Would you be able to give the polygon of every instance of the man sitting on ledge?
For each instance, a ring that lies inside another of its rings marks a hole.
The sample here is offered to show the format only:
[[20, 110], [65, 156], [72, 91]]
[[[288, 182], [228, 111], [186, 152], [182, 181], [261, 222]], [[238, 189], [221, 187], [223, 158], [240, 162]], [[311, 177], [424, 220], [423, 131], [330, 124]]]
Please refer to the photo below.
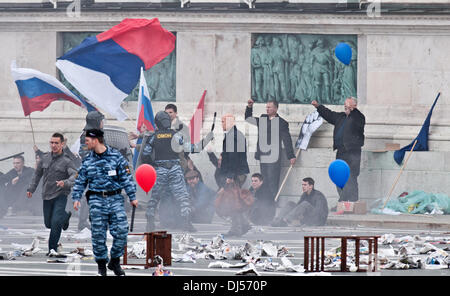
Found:
[[328, 204], [324, 195], [319, 191], [314, 189], [314, 180], [309, 177], [302, 179], [302, 189], [303, 193], [298, 203], [296, 204], [290, 200], [281, 210], [279, 215], [274, 220], [271, 225], [275, 227], [294, 226], [298, 226], [302, 225], [309, 226], [321, 226], [326, 225], [328, 214]]

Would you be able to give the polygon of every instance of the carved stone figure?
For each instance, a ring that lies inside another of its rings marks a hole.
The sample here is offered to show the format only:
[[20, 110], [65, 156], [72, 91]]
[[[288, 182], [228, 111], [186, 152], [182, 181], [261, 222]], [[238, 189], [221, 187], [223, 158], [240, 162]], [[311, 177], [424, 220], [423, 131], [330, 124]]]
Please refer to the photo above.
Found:
[[[324, 104], [342, 104], [347, 96], [356, 96], [357, 74], [357, 48], [356, 43], [357, 37], [352, 35], [321, 35], [299, 34], [255, 34], [256, 39], [252, 48], [251, 53], [252, 97], [255, 102], [266, 102], [273, 99], [283, 103], [304, 103], [308, 104], [313, 100], [318, 100]], [[341, 63], [334, 55], [334, 49], [339, 42], [346, 42], [351, 46], [354, 53], [351, 63], [347, 66]]]

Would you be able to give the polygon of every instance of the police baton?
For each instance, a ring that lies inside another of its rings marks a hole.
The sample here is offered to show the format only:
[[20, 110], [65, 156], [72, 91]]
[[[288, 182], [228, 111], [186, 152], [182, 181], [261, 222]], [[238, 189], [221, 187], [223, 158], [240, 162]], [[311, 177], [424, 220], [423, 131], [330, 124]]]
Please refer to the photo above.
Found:
[[212, 123], [211, 131], [213, 131], [215, 127], [216, 118], [217, 112], [214, 112], [213, 125]]
[[133, 232], [134, 223], [135, 213], [136, 208], [133, 204], [132, 209], [131, 224], [130, 228], [130, 232]]
[[0, 161], [2, 161], [12, 158], [19, 156], [25, 153], [23, 152], [19, 152], [21, 153], [17, 153], [7, 157], [1, 158]]

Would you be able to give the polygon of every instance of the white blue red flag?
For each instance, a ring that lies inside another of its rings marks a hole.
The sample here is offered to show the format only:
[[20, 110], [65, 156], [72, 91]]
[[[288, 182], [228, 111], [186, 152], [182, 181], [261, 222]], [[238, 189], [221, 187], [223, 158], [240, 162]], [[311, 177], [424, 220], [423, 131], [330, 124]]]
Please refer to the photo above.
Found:
[[148, 88], [144, 74], [143, 68], [141, 68], [141, 72], [139, 90], [138, 106], [137, 115], [137, 129], [140, 133], [143, 125], [145, 126], [147, 130], [152, 131], [155, 129], [154, 116]]
[[[151, 131], [155, 131], [154, 115], [152, 107], [149, 93], [148, 88], [144, 74], [143, 68], [141, 68], [141, 72], [139, 88], [139, 93], [137, 115], [137, 129], [140, 134], [143, 131], [141, 126], [145, 126], [147, 130]], [[133, 158], [133, 167], [136, 167], [137, 159], [138, 161], [139, 152], [136, 148]], [[142, 137], [139, 137], [136, 144], [142, 144]]]
[[67, 80], [84, 96], [103, 110], [113, 115], [119, 120], [125, 120], [127, 116], [120, 106], [122, 101], [132, 92], [139, 79], [141, 67], [147, 70], [165, 58], [175, 48], [175, 36], [160, 25], [159, 20], [155, 18], [150, 20], [146, 19], [125, 19], [117, 25], [106, 31], [95, 36], [86, 38], [80, 45], [74, 48], [58, 59], [56, 65], [62, 72]]
[[14, 60], [11, 64], [11, 73], [14, 79], [18, 89], [24, 113], [27, 117], [31, 112], [38, 111], [42, 111], [48, 107], [53, 101], [64, 100], [69, 101], [77, 105], [90, 111], [96, 110], [96, 108], [83, 99], [75, 95], [58, 80], [52, 76], [33, 69], [25, 68], [17, 68]]

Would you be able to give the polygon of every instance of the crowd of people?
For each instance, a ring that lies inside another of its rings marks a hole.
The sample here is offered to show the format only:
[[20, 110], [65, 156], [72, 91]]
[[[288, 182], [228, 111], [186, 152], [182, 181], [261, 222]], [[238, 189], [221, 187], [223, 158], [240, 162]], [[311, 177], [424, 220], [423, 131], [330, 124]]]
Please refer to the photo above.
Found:
[[[217, 156], [208, 143], [215, 137], [212, 129], [199, 143], [191, 143], [187, 126], [179, 119], [176, 105], [169, 104], [155, 115], [155, 131], [150, 131], [144, 127], [139, 134], [129, 133], [130, 141], [140, 137], [139, 144], [133, 146], [139, 154], [136, 165], [149, 164], [155, 168], [157, 176], [146, 211], [147, 225], [145, 230], [149, 232], [159, 228], [169, 228], [192, 232], [197, 231], [192, 223], [211, 223], [215, 214], [232, 221], [228, 236], [241, 236], [247, 233], [253, 225], [287, 226], [292, 225], [325, 225], [329, 211], [326, 197], [314, 187], [315, 181], [310, 177], [305, 177], [301, 183], [301, 197], [297, 203], [290, 202], [277, 211], [278, 203], [274, 200], [279, 188], [282, 159], [284, 154], [292, 166], [296, 163], [288, 122], [278, 115], [278, 102], [269, 100], [266, 104], [266, 113], [258, 117], [253, 116], [253, 100], [249, 99], [245, 111], [245, 120], [258, 127], [258, 139], [255, 157], [260, 163], [260, 172], [251, 174], [251, 187], [243, 188], [250, 171], [247, 159], [247, 141], [244, 134], [237, 128], [234, 114], [222, 115], [222, 128], [224, 135], [221, 153]], [[36, 154], [36, 168], [24, 167], [24, 157], [20, 155], [13, 157], [13, 169], [0, 176], [0, 216], [4, 216], [9, 207], [15, 210], [28, 210], [35, 214], [43, 214], [45, 226], [50, 229], [49, 251], [56, 250], [62, 231], [68, 229], [71, 211], [66, 211], [67, 200], [71, 193], [74, 209], [79, 212], [78, 229], [91, 228], [94, 255], [99, 266], [99, 274], [106, 275], [106, 264], [117, 275], [124, 275], [117, 260], [123, 255], [128, 228], [122, 192], [124, 190], [132, 206], [137, 208], [136, 185], [133, 179], [130, 160], [117, 149], [105, 142], [103, 128], [104, 115], [97, 111], [90, 111], [86, 117], [86, 125], [80, 138], [80, 147], [78, 153], [71, 152], [63, 135], [55, 132], [50, 139], [50, 151], [45, 153], [34, 147]], [[334, 126], [333, 147], [337, 152], [336, 158], [343, 159], [349, 163], [351, 170], [350, 180], [343, 189], [338, 188], [339, 201], [358, 201], [358, 189], [357, 178], [359, 174], [361, 147], [364, 143], [365, 116], [357, 109], [356, 98], [349, 98], [345, 101], [344, 112], [334, 112], [315, 101], [311, 103], [323, 118]], [[207, 147], [208, 158], [215, 167], [214, 176], [218, 190], [214, 190], [204, 182], [201, 172], [193, 163], [190, 154], [200, 152]], [[114, 240], [109, 261], [106, 246], [106, 231], [109, 227]], [[36, 195], [42, 196], [43, 205], [37, 200]]]

